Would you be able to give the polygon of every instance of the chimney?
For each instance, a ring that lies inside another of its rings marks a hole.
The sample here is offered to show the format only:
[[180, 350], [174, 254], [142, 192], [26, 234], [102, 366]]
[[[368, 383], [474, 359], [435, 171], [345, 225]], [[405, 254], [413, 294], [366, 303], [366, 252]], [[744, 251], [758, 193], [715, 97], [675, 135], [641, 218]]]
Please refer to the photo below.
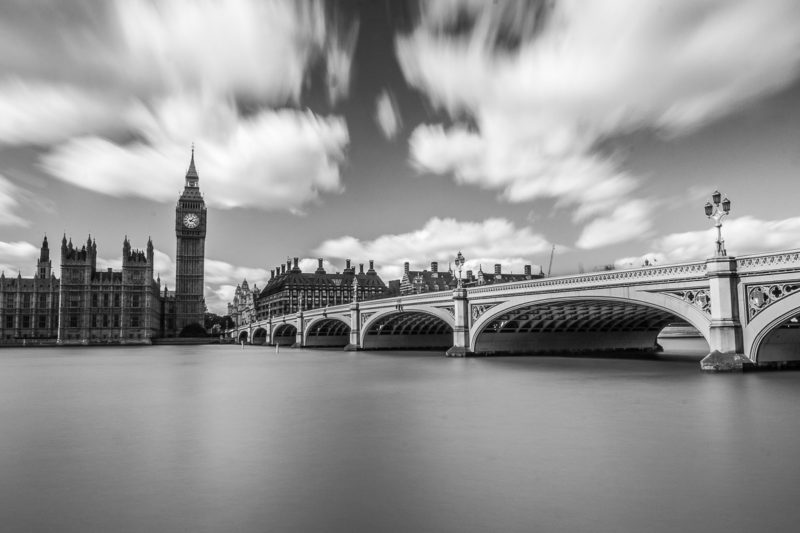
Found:
[[438, 272], [438, 262], [431, 262], [431, 267], [430, 265], [431, 271], [431, 272], [436, 273]]
[[344, 270], [350, 270], [351, 266], [351, 261], [350, 259], [346, 259], [346, 269]]
[[471, 280], [473, 277], [473, 271], [471, 270], [467, 270], [466, 273], [466, 279]]
[[270, 274], [270, 279], [274, 279], [275, 274], [274, 270], [271, 270], [270, 272], [271, 276]]
[[323, 258], [318, 258], [318, 267], [316, 271], [315, 270], [315, 274], [324, 274], [326, 273], [323, 267]]
[[497, 275], [501, 275], [501, 264], [495, 264], [494, 267], [494, 274]]
[[293, 269], [298, 269], [299, 267], [298, 265], [299, 259], [298, 257], [294, 257], [293, 260]]
[[359, 264], [359, 274], [364, 274], [364, 264]]
[[531, 276], [531, 265], [525, 265], [524, 268], [524, 274], [527, 276]]
[[287, 265], [283, 264], [281, 266], [281, 274], [285, 274], [286, 270], [286, 266]]
[[375, 274], [374, 267], [374, 260], [369, 260], [369, 267], [368, 274]]
[[407, 276], [409, 274], [410, 268], [410, 263], [408, 262], [404, 262], [404, 274]]

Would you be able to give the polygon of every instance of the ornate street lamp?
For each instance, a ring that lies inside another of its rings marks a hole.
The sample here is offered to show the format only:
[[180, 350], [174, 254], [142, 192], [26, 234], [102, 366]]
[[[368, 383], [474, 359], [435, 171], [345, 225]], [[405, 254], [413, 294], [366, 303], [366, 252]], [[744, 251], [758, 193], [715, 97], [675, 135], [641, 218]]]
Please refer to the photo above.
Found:
[[722, 218], [730, 213], [731, 201], [726, 196], [723, 200], [720, 191], [715, 191], [712, 195], [712, 202], [707, 202], [704, 207], [705, 213], [708, 218], [714, 220], [717, 231], [717, 238], [715, 255], [718, 257], [723, 257], [727, 255], [721, 233], [722, 222]]
[[465, 259], [460, 250], [457, 255], [455, 260], [455, 264], [457, 268], [458, 274], [457, 287], [458, 289], [462, 288], [462, 268], [465, 263]]

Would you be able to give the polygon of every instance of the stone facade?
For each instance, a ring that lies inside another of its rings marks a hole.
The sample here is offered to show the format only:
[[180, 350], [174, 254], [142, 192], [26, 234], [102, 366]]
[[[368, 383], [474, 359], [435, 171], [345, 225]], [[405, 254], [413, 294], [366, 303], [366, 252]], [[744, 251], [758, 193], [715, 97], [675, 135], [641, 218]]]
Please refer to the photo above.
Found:
[[42, 244], [34, 278], [24, 278], [18, 274], [16, 278], [6, 278], [4, 272], [0, 276], [0, 344], [8, 344], [33, 343], [53, 341], [57, 338], [58, 326], [59, 292], [59, 281], [52, 271], [52, 263], [49, 256], [49, 248], [46, 236]]
[[343, 273], [327, 273], [323, 267], [323, 260], [319, 259], [318, 267], [313, 273], [300, 271], [298, 257], [272, 270], [267, 284], [261, 291], [253, 290], [248, 293], [244, 285], [239, 287], [233, 303], [229, 304], [229, 313], [236, 324], [243, 324], [273, 316], [278, 316], [299, 311], [359, 301], [364, 301], [382, 297], [388, 291], [386, 286], [374, 269], [374, 261], [369, 261], [369, 268], [365, 273], [363, 264], [359, 265], [358, 273], [348, 259]]
[[148, 239], [146, 251], [133, 250], [126, 236], [123, 242], [121, 271], [111, 270], [97, 271], [97, 247], [95, 241], [90, 238], [79, 249], [63, 236], [61, 248], [60, 304], [58, 310], [58, 342], [62, 344], [95, 344], [99, 343], [146, 344], [159, 335], [161, 322], [160, 281], [153, 279], [153, 243]]
[[236, 326], [245, 325], [255, 321], [256, 317], [256, 299], [259, 293], [258, 287], [254, 285], [252, 291], [250, 288], [246, 278], [236, 289], [233, 302], [228, 304], [228, 314], [231, 318]]

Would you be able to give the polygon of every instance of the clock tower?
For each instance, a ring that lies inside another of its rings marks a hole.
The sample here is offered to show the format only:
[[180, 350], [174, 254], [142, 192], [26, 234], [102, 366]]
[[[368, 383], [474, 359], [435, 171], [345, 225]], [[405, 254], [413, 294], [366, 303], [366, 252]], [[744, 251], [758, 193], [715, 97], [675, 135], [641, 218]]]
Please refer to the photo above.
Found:
[[185, 179], [185, 186], [176, 206], [175, 226], [177, 239], [176, 252], [175, 322], [176, 333], [180, 334], [185, 327], [192, 324], [203, 326], [205, 306], [204, 297], [204, 256], [207, 216], [207, 210], [199, 188], [199, 180], [194, 161], [194, 148], [192, 148], [191, 160]]

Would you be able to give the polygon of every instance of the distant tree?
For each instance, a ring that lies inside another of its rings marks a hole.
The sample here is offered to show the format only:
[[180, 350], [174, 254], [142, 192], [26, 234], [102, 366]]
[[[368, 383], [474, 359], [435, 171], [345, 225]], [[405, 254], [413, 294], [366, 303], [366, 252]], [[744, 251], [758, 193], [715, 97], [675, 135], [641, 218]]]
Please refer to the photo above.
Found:
[[179, 334], [179, 337], [207, 337], [206, 330], [203, 326], [198, 323], [193, 323], [184, 327]]
[[212, 329], [216, 324], [222, 329], [228, 329], [233, 327], [234, 325], [232, 318], [228, 315], [221, 316], [210, 312], [206, 312], [204, 319], [204, 324], [207, 331]]

